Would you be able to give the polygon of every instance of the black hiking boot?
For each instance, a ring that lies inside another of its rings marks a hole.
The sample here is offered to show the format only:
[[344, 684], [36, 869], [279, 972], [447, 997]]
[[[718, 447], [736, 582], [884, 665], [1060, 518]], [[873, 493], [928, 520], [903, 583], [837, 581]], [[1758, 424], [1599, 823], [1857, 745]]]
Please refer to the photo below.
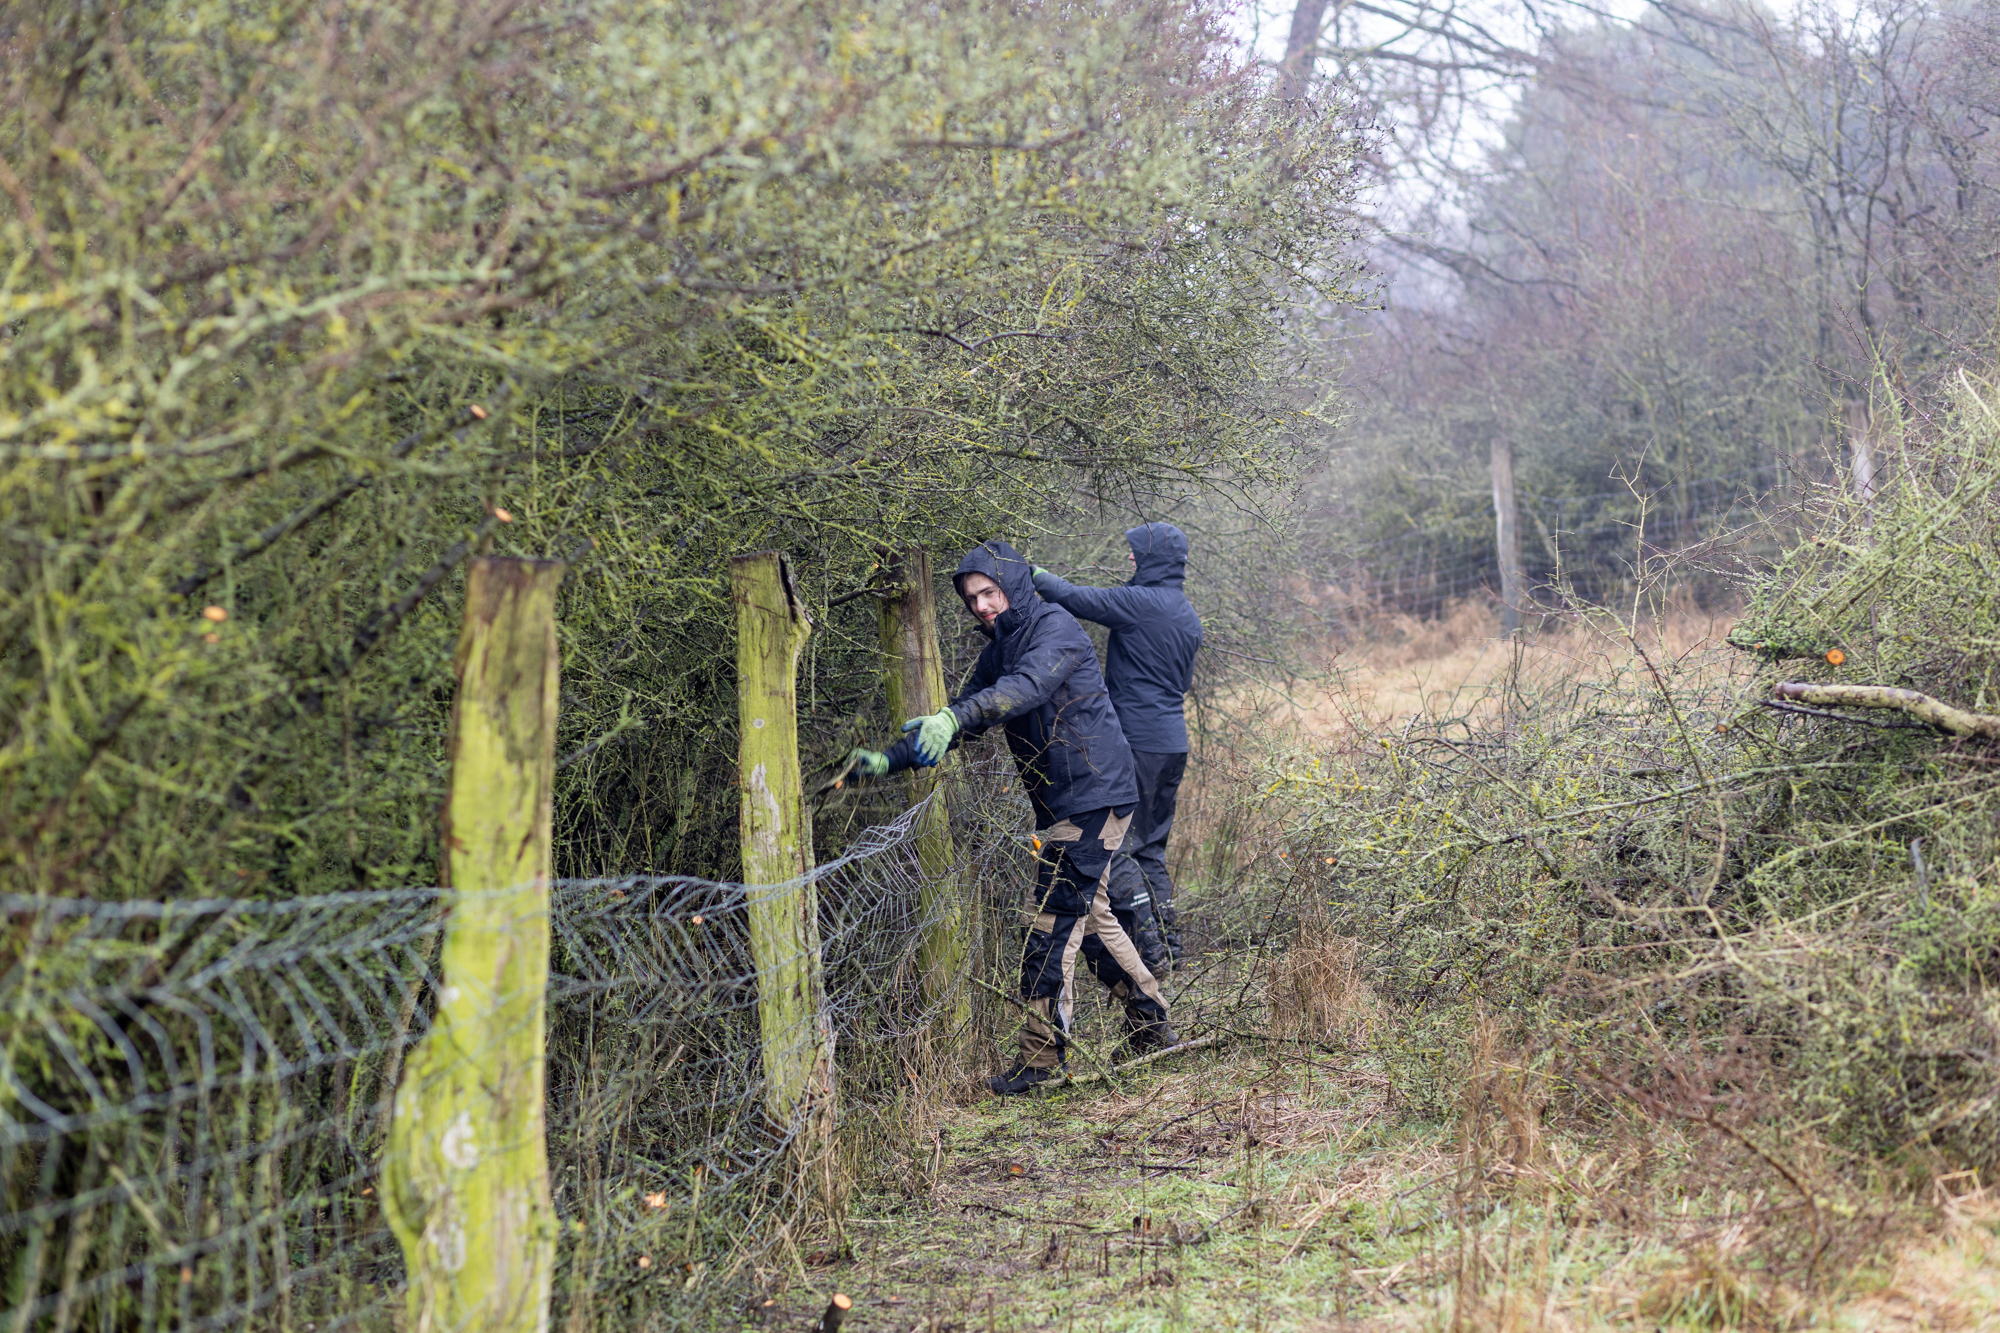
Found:
[[1055, 1077], [1060, 1071], [1033, 1067], [1018, 1063], [1005, 1074], [992, 1076], [988, 1081], [988, 1087], [996, 1096], [1011, 1096], [1023, 1094]]
[[1128, 1022], [1127, 1047], [1135, 1057], [1166, 1049], [1179, 1044], [1180, 1039], [1168, 1020], [1164, 1017]]

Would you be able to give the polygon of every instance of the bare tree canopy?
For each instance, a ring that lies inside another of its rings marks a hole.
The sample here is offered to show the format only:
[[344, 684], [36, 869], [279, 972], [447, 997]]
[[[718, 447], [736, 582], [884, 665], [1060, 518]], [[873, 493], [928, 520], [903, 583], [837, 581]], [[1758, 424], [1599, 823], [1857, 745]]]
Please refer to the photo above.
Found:
[[1374, 256], [1385, 278], [1383, 310], [1362, 320], [1352, 354], [1363, 401], [1342, 451], [1332, 520], [1339, 545], [1402, 542], [1475, 575], [1491, 532], [1483, 480], [1487, 438], [1501, 430], [1519, 440], [1522, 487], [1540, 500], [1526, 534], [1548, 577], [1559, 563], [1601, 583], [1630, 554], [1641, 513], [1664, 543], [1709, 532], [1740, 501], [1814, 467], [1837, 465], [1873, 486], [1877, 423], [1907, 410], [1928, 379], [1989, 346], [2000, 160], [1990, 132], [2000, 91], [1993, 5], [1937, 6], [1893, 0], [1857, 9], [1814, 1], [1779, 13], [1747, 4], [1654, 3], [1627, 21], [1580, 6], [1329, 6], [1316, 49], [1319, 88], [1345, 88], [1375, 119]]

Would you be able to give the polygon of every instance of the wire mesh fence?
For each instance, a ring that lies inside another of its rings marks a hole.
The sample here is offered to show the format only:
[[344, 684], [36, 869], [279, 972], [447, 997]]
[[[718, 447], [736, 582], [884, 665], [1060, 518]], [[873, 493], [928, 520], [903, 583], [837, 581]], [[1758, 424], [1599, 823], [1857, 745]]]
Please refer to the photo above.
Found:
[[[402, 1259], [386, 1220], [384, 1152], [403, 1057], [428, 1029], [440, 982], [436, 965], [454, 897], [446, 890], [426, 888], [280, 900], [209, 898], [152, 903], [1, 897], [0, 995], [8, 1020], [0, 1068], [0, 1316], [11, 1331], [389, 1327], [401, 1302]], [[792, 1129], [765, 1116], [755, 969], [750, 960], [744, 886], [687, 878], [561, 880], [551, 894], [547, 1130], [559, 1248], [556, 1321], [566, 1328], [654, 1326], [759, 1276], [769, 1264], [801, 1265], [815, 1201], [785, 1166]], [[856, 1127], [878, 1122], [981, 1045], [979, 1032], [944, 1030], [954, 997], [926, 991], [918, 962], [927, 875], [917, 849], [922, 803], [854, 838], [844, 853], [774, 894], [815, 886], [842, 1115]], [[1026, 880], [1025, 805], [993, 797], [988, 771], [958, 775], [953, 863], [941, 869], [961, 903], [1004, 903]], [[981, 967], [1001, 966], [997, 911], [966, 912]]]

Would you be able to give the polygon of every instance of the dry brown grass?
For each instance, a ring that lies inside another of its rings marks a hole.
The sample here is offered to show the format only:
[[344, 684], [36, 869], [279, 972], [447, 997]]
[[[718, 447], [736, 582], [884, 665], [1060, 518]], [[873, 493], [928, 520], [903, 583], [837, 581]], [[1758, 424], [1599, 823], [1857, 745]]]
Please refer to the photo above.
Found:
[[1359, 941], [1335, 932], [1322, 905], [1308, 904], [1287, 950], [1268, 959], [1261, 968], [1266, 1011], [1273, 1034], [1334, 1044], [1350, 1043], [1359, 1048], [1368, 1041], [1376, 1004], [1359, 972]]
[[1853, 1302], [1841, 1311], [1833, 1326], [1856, 1333], [1970, 1333], [2000, 1328], [2000, 1202], [1969, 1172], [1937, 1181], [1937, 1193], [1945, 1224], [1940, 1232], [1907, 1245], [1896, 1255], [1882, 1291]]
[[[1500, 622], [1489, 607], [1460, 601], [1442, 618], [1426, 621], [1388, 612], [1363, 621], [1351, 639], [1330, 648], [1339, 684], [1315, 700], [1260, 701], [1277, 719], [1307, 735], [1328, 740], [1347, 734], [1369, 735], [1402, 723], [1414, 715], [1475, 718], [1497, 716], [1510, 681], [1544, 687], [1580, 678], [1604, 679], [1635, 664], [1637, 657], [1620, 621], [1610, 613], [1546, 618], [1538, 629], [1512, 642], [1500, 638]], [[1693, 660], [1721, 647], [1735, 617], [1676, 601], [1637, 621], [1638, 642], [1654, 659]]]
[[[1611, 613], [1544, 618], [1539, 628], [1510, 642], [1500, 638], [1500, 623], [1489, 608], [1467, 601], [1434, 621], [1386, 612], [1350, 621], [1356, 627], [1347, 640], [1326, 646], [1327, 679], [1314, 685], [1233, 694], [1207, 705], [1245, 723], [1274, 748], [1336, 749], [1405, 725], [1412, 716], [1497, 718], [1509, 699], [1583, 680], [1609, 680], [1642, 667], [1622, 624]], [[1227, 730], [1198, 748], [1181, 791], [1172, 855], [1177, 883], [1190, 886], [1233, 884], [1259, 856], [1281, 854], [1283, 821], [1276, 809], [1243, 800], [1243, 792], [1261, 787], [1270, 755], [1240, 731]], [[1656, 665], [1691, 664], [1720, 678], [1744, 663], [1723, 641], [1735, 617], [1670, 600], [1660, 611], [1640, 619], [1636, 640]]]

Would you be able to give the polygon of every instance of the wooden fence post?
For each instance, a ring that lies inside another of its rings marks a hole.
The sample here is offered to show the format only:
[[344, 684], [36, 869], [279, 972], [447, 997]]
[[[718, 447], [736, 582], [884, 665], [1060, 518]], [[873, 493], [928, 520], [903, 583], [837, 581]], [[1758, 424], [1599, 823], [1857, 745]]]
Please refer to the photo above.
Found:
[[1491, 463], [1496, 529], [1497, 552], [1500, 574], [1503, 630], [1510, 635], [1520, 628], [1520, 612], [1523, 594], [1523, 578], [1517, 500], [1515, 487], [1513, 447], [1510, 439], [1496, 435], [1491, 441]]
[[796, 676], [798, 657], [811, 632], [811, 622], [794, 589], [783, 554], [769, 550], [732, 558], [732, 597], [736, 614], [739, 721], [740, 836], [752, 957], [758, 976], [758, 1004], [768, 1117], [776, 1127], [796, 1132], [795, 1151], [806, 1164], [821, 1159], [830, 1141], [833, 1101], [833, 1035], [824, 1000], [816, 887], [797, 882], [813, 865], [812, 830], [806, 806], [797, 745]]
[[452, 771], [443, 822], [443, 879], [453, 891], [442, 950], [437, 1015], [406, 1063], [396, 1094], [384, 1172], [384, 1209], [405, 1255], [410, 1329], [491, 1333], [541, 1333], [546, 1330], [554, 1257], [554, 1227], [545, 1136], [545, 998], [548, 973], [553, 771], [558, 692], [555, 598], [565, 570], [561, 562], [478, 557], [468, 567], [464, 616], [455, 665], [458, 684], [447, 751]]
[[[941, 709], [947, 703], [928, 551], [913, 546], [885, 562], [885, 577], [892, 591], [881, 603], [880, 632], [886, 690], [892, 724]], [[919, 952], [927, 999], [934, 1005], [955, 997], [947, 1021], [954, 1031], [970, 1022], [970, 991], [963, 983], [968, 947], [961, 886], [951, 874], [956, 859], [948, 814], [941, 796], [931, 805], [917, 834], [919, 862], [925, 874], [919, 901], [925, 926]], [[915, 804], [940, 789], [940, 768], [910, 770], [908, 782], [911, 803]]]
[[1872, 526], [1873, 504], [1877, 489], [1876, 463], [1874, 450], [1870, 402], [1850, 398], [1845, 404], [1845, 419], [1850, 447], [1850, 470], [1854, 492], [1861, 503], [1863, 527]]

